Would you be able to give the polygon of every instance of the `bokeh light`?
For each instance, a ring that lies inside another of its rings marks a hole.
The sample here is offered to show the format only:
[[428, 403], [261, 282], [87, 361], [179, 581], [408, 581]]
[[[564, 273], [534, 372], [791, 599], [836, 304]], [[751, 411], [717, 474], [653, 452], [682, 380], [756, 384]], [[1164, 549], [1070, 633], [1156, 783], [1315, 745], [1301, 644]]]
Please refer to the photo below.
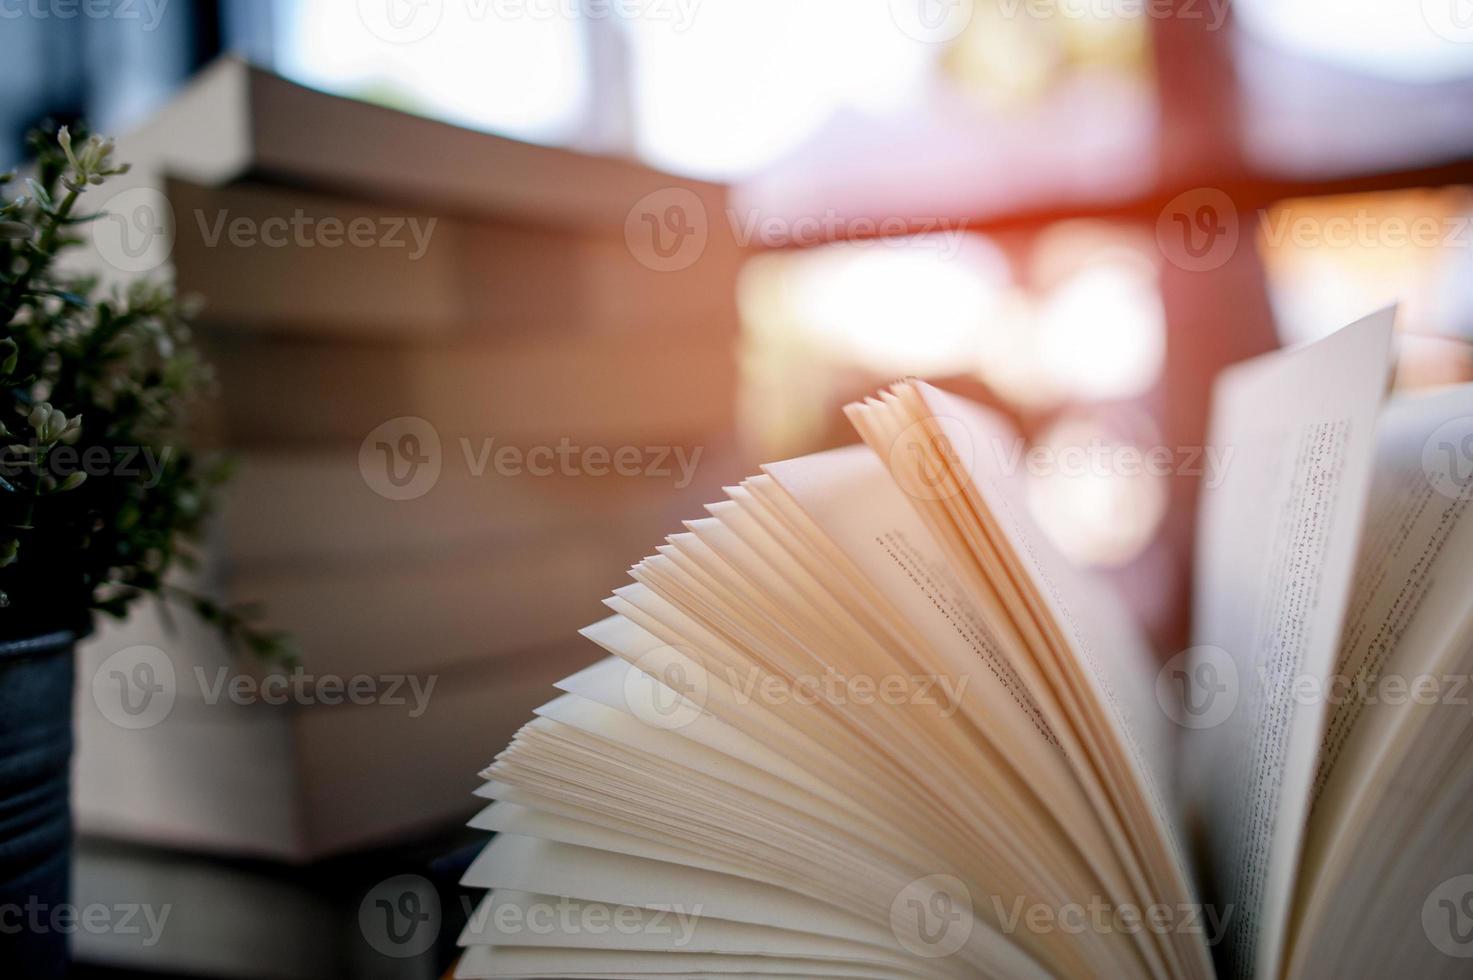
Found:
[[1075, 563], [1097, 566], [1122, 566], [1137, 557], [1152, 541], [1164, 516], [1167, 502], [1166, 476], [1146, 463], [1146, 455], [1159, 444], [1153, 423], [1143, 413], [1135, 412], [1106, 419], [1082, 414], [1063, 417], [1040, 436], [1030, 450], [1027, 478], [1029, 512], [1057, 547]]

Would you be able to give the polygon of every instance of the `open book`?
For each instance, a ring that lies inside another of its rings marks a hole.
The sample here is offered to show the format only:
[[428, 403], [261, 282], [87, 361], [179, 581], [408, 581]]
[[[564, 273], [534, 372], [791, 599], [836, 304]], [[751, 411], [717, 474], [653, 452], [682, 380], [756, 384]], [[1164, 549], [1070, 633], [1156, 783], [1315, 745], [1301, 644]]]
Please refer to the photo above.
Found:
[[1473, 668], [1473, 522], [1462, 520], [1473, 488], [1473, 388], [1386, 403], [1393, 315], [1387, 310], [1316, 344], [1233, 367], [1218, 385], [1210, 443], [1228, 463], [1223, 480], [1205, 490], [1197, 555], [1196, 644], [1162, 665], [1109, 590], [1065, 562], [1027, 516], [1014, 433], [988, 412], [920, 382], [903, 382], [846, 410], [864, 444], [766, 466], [632, 570], [633, 581], [606, 602], [614, 614], [584, 632], [612, 656], [569, 679], [483, 775], [487, 807], [471, 825], [496, 833], [462, 883], [489, 890], [461, 937], [460, 977], [965, 977], [1464, 976], [1473, 952], [1473, 875], [1473, 757], [1473, 692], [1450, 688]]

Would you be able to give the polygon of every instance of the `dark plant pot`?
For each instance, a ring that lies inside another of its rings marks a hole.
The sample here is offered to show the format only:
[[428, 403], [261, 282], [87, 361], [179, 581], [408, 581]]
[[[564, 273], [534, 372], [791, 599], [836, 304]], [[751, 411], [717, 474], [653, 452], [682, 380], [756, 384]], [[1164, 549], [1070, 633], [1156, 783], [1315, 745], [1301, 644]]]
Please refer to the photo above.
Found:
[[72, 842], [69, 792], [73, 729], [74, 632], [54, 632], [28, 639], [0, 641], [0, 962], [3, 975], [30, 978], [59, 978], [66, 974], [73, 909], [69, 908]]

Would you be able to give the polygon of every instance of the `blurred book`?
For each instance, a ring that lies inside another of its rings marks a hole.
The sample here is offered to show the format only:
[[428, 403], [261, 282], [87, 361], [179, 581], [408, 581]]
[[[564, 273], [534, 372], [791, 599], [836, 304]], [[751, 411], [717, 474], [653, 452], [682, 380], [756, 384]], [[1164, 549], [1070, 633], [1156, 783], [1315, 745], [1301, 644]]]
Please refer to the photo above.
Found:
[[[119, 140], [118, 156], [135, 164], [102, 201], [88, 264], [109, 279], [172, 274], [181, 290], [204, 298], [198, 330], [221, 383], [201, 435], [235, 457], [239, 477], [227, 487], [196, 587], [229, 602], [261, 603], [267, 625], [291, 632], [303, 651], [298, 672], [272, 672], [232, 657], [184, 610], [167, 623], [153, 610], [99, 631], [82, 653], [75, 813], [83, 833], [192, 849], [307, 861], [453, 823], [468, 813], [461, 767], [425, 767], [424, 758], [474, 760], [506, 739], [549, 682], [592, 659], [574, 633], [644, 545], [735, 474], [737, 246], [707, 228], [724, 224], [725, 190], [622, 161], [516, 142], [309, 90], [230, 58], [209, 68], [154, 120]], [[673, 267], [643, 219], [671, 215], [703, 223], [698, 251]], [[128, 713], [134, 669], [166, 679], [168, 711], [155, 720]]]

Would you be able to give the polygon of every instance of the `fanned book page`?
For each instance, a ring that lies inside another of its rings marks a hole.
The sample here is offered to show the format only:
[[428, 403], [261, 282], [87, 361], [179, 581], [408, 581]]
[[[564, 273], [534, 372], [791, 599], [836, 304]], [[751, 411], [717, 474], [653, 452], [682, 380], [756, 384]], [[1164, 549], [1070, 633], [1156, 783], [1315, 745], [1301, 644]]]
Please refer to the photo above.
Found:
[[[920, 383], [905, 383], [851, 412], [867, 444], [767, 466], [632, 570], [634, 582], [607, 601], [613, 615], [584, 632], [612, 656], [572, 678], [485, 773], [488, 806], [473, 825], [498, 833], [464, 880], [489, 891], [463, 934], [459, 976], [1209, 977], [1213, 923], [1201, 915], [1161, 800], [1161, 712], [1140, 713], [1139, 691], [1149, 700], [1153, 673], [1145, 646], [1111, 598], [1068, 569], [1028, 520], [1011, 477], [994, 464], [1011, 435], [999, 421]], [[966, 464], [958, 467], [953, 445], [969, 446]]]
[[[567, 680], [484, 773], [475, 827], [496, 834], [462, 881], [486, 892], [462, 934], [458, 977], [1210, 978], [1216, 975], [1337, 976], [1359, 961], [1416, 962], [1424, 975], [1452, 975], [1467, 962], [1381, 949], [1343, 907], [1431, 936], [1443, 907], [1430, 897], [1419, 927], [1406, 917], [1468, 834], [1470, 714], [1283, 699], [1286, 681], [1382, 669], [1470, 670], [1473, 603], [1454, 575], [1473, 558], [1463, 513], [1473, 484], [1473, 388], [1381, 414], [1391, 331], [1389, 310], [1317, 344], [1233, 369], [1218, 390], [1212, 449], [1235, 462], [1204, 503], [1196, 605], [1199, 648], [1161, 666], [1112, 592], [1064, 560], [1030, 519], [1015, 468], [1017, 438], [997, 416], [920, 382], [904, 382], [846, 409], [861, 444], [763, 467], [631, 570], [633, 582], [605, 600], [611, 615], [582, 632], [610, 656]], [[1419, 451], [1441, 439], [1468, 459], [1432, 493], [1420, 482]], [[1419, 811], [1443, 818], [1416, 826], [1401, 850], [1388, 843]], [[1367, 507], [1374, 523], [1399, 529], [1361, 534]], [[1232, 674], [1232, 703], [1212, 701]]]

